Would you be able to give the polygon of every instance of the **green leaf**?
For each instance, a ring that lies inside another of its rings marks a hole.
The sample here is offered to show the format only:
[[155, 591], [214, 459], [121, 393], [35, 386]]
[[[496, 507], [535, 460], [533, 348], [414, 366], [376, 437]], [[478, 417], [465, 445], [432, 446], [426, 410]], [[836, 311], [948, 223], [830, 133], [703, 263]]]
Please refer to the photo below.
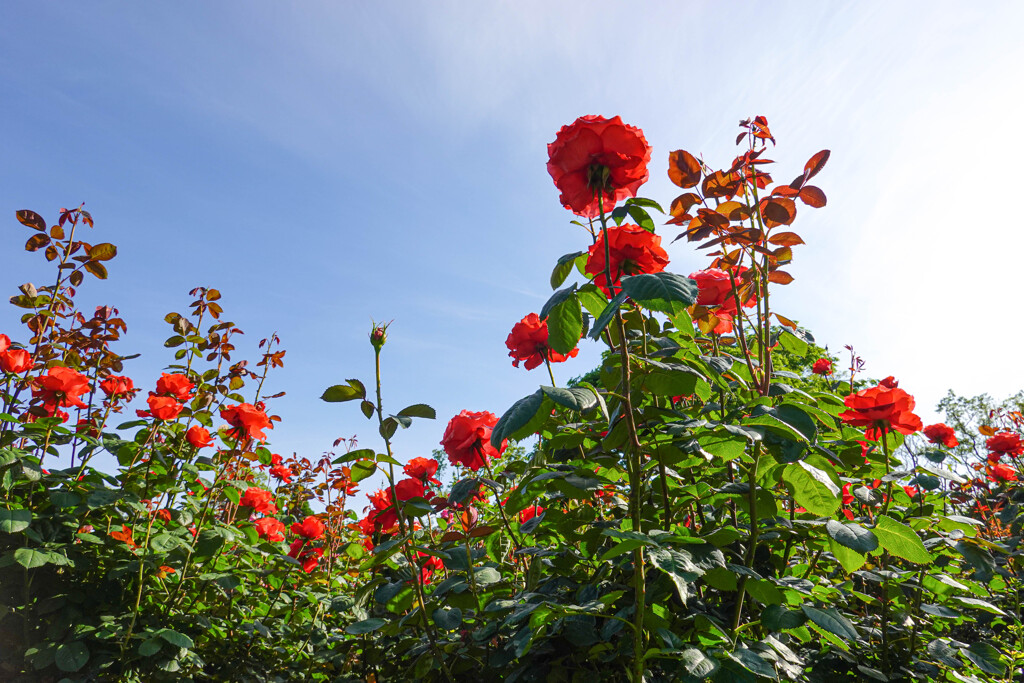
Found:
[[541, 391], [553, 400], [556, 404], [578, 412], [585, 412], [597, 406], [598, 402], [596, 393], [589, 389], [574, 387], [561, 388], [545, 386], [541, 386]]
[[37, 568], [54, 561], [53, 553], [46, 551], [42, 551], [32, 548], [19, 548], [14, 551], [14, 558], [17, 563], [27, 569]]
[[499, 572], [495, 569], [491, 567], [480, 567], [475, 569], [474, 579], [477, 585], [484, 586], [493, 584], [499, 582], [501, 579]]
[[68, 672], [74, 672], [79, 670], [86, 664], [89, 659], [90, 653], [85, 643], [80, 641], [61, 644], [57, 649], [54, 658], [54, 662], [61, 671]]
[[574, 284], [569, 287], [555, 291], [549, 298], [542, 307], [539, 314], [539, 318], [543, 320], [547, 318], [551, 310], [556, 306], [566, 301], [573, 296], [578, 286]]
[[577, 290], [577, 295], [582, 305], [590, 314], [596, 318], [603, 312], [608, 303], [608, 297], [597, 287], [591, 283], [587, 283]]
[[397, 431], [400, 422], [392, 416], [383, 419], [378, 430], [381, 436], [386, 440], [391, 439]]
[[859, 636], [853, 625], [841, 614], [835, 608], [821, 609], [804, 604], [801, 609], [811, 621], [823, 629], [845, 640], [858, 640]]
[[659, 547], [649, 550], [649, 557], [653, 565], [667, 574], [675, 586], [681, 600], [685, 605], [690, 594], [687, 584], [696, 581], [705, 571], [694, 563], [691, 554], [683, 550], [664, 547]]
[[833, 538], [829, 538], [829, 542], [831, 551], [846, 572], [851, 573], [860, 569], [866, 562], [867, 556], [840, 544]]
[[321, 397], [322, 400], [328, 402], [343, 402], [360, 399], [365, 399], [366, 395], [366, 391], [364, 386], [359, 380], [353, 379], [347, 379], [345, 385], [335, 385], [328, 388]]
[[162, 640], [156, 637], [152, 637], [142, 642], [139, 647], [139, 654], [145, 657], [151, 656], [159, 652], [162, 647]]
[[871, 531], [856, 523], [843, 523], [833, 520], [828, 520], [826, 527], [829, 536], [839, 544], [860, 553], [867, 553], [878, 548], [878, 540]]
[[434, 623], [442, 629], [451, 631], [457, 629], [462, 623], [462, 610], [456, 607], [451, 608], [438, 608], [433, 611], [432, 616]]
[[7, 533], [16, 533], [24, 530], [30, 525], [32, 518], [31, 511], [26, 509], [0, 509], [0, 531]]
[[573, 295], [549, 309], [547, 316], [548, 336], [548, 346], [554, 351], [561, 354], [567, 354], [573, 350], [579, 342], [583, 333], [583, 321], [581, 305], [578, 297]]
[[621, 291], [609, 301], [595, 321], [588, 336], [593, 339], [599, 339], [601, 334], [614, 317], [619, 308], [628, 297], [625, 291]]
[[789, 610], [779, 605], [770, 605], [763, 610], [761, 617], [762, 626], [771, 631], [778, 631], [801, 627], [807, 620], [807, 615], [802, 612], [793, 610]]
[[398, 416], [411, 417], [415, 417], [429, 419], [436, 419], [436, 411], [428, 405], [424, 404], [414, 404], [405, 408], [398, 412]]
[[557, 289], [565, 280], [572, 270], [575, 260], [585, 252], [575, 252], [573, 253], [564, 255], [558, 259], [557, 263], [551, 274], [550, 281], [552, 289]]
[[808, 346], [807, 342], [787, 329], [783, 329], [778, 340], [783, 349], [798, 356], [802, 356], [806, 354]]
[[662, 272], [642, 274], [623, 278], [622, 283], [623, 292], [640, 305], [651, 310], [666, 313], [671, 315], [695, 303], [698, 295], [698, 286], [694, 280], [674, 273]]
[[351, 635], [363, 635], [377, 630], [387, 623], [386, 619], [374, 618], [370, 618], [354, 623], [346, 628], [345, 632]]
[[999, 676], [1003, 676], [1005, 672], [1005, 666], [1001, 660], [999, 651], [989, 643], [985, 641], [977, 641], [972, 643], [966, 648], [961, 648], [961, 653], [977, 666], [987, 673]]
[[189, 636], [173, 630], [164, 628], [157, 632], [157, 636], [177, 647], [188, 649], [193, 649], [195, 646], [193, 641]]
[[840, 506], [840, 489], [831, 480], [825, 472], [802, 461], [801, 461], [787, 465], [783, 471], [782, 479], [792, 488], [794, 497], [797, 503], [813, 514], [824, 516], [831, 516]]
[[544, 402], [544, 393], [539, 390], [532, 394], [517, 401], [505, 412], [492, 429], [491, 444], [496, 448], [500, 448], [502, 441], [509, 438], [518, 431], [529, 423], [539, 411]]
[[358, 460], [351, 466], [350, 477], [353, 482], [357, 483], [371, 476], [376, 472], [377, 468], [376, 462], [369, 460]]
[[886, 515], [879, 515], [873, 531], [881, 547], [896, 556], [914, 563], [925, 564], [932, 562], [933, 557], [925, 548], [920, 538], [912, 528], [897, 521]]
[[371, 402], [367, 400], [362, 400], [360, 404], [360, 409], [364, 416], [368, 419], [372, 418], [373, 414], [376, 409], [375, 405]]
[[704, 680], [719, 668], [718, 662], [713, 658], [708, 657], [702, 652], [694, 648], [689, 648], [680, 653], [679, 657], [688, 674], [697, 680]]

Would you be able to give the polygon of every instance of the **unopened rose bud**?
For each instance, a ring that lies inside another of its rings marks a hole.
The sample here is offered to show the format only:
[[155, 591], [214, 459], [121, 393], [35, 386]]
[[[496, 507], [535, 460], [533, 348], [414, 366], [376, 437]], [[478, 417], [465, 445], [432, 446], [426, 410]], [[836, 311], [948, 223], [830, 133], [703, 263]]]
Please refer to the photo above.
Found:
[[369, 337], [370, 337], [371, 344], [375, 350], [379, 352], [387, 340], [387, 328], [390, 323], [382, 324], [374, 323]]

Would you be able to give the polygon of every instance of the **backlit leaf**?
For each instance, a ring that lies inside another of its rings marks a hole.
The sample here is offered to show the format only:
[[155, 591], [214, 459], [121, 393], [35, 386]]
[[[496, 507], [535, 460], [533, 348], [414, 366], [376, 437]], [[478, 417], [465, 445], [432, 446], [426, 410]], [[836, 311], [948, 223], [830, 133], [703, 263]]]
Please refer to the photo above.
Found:
[[701, 172], [700, 162], [690, 153], [683, 150], [677, 150], [669, 153], [669, 161], [668, 174], [671, 182], [684, 189], [694, 187], [700, 182]]
[[897, 521], [886, 515], [879, 515], [873, 532], [882, 548], [896, 556], [915, 563], [924, 564], [930, 563], [933, 559], [932, 555], [928, 553], [916, 532], [910, 527]]

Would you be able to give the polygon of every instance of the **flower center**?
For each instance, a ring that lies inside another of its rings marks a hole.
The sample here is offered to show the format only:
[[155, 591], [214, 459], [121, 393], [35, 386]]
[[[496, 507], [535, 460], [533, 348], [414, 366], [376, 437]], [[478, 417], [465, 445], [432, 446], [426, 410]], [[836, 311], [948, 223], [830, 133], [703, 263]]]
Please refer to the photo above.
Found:
[[610, 179], [610, 169], [603, 164], [595, 162], [590, 165], [587, 169], [587, 183], [588, 187], [596, 191], [604, 192], [612, 190]]

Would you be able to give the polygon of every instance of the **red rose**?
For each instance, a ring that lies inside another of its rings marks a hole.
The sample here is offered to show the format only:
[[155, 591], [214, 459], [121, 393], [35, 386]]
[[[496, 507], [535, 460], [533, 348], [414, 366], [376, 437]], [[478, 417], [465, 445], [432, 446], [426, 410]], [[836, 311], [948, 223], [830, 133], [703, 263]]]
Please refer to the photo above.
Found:
[[380, 490], [368, 496], [371, 506], [365, 509], [369, 511], [367, 518], [372, 523], [374, 531], [380, 533], [392, 533], [397, 526], [398, 516], [391, 495], [390, 487], [389, 489]]
[[324, 552], [322, 548], [308, 548], [304, 550], [306, 539], [296, 539], [291, 545], [288, 555], [300, 561], [304, 572], [310, 573], [317, 567]]
[[0, 353], [7, 351], [11, 344], [10, 339], [6, 334], [0, 334]]
[[578, 349], [574, 348], [566, 355], [553, 351], [547, 346], [548, 338], [547, 320], [542, 321], [536, 313], [530, 313], [519, 322], [514, 325], [506, 340], [506, 346], [510, 351], [509, 356], [513, 358], [513, 365], [518, 368], [520, 361], [525, 361], [525, 369], [532, 370], [544, 362], [545, 357], [551, 362], [562, 362], [578, 354]]
[[623, 123], [618, 116], [608, 119], [598, 116], [590, 115], [581, 117], [571, 124], [560, 129], [554, 141], [548, 145], [548, 171], [560, 193], [560, 203], [575, 214], [590, 217], [598, 216], [602, 207], [607, 213], [621, 200], [635, 196], [638, 189], [649, 177], [647, 165], [651, 157], [651, 150], [641, 130]]
[[429, 458], [416, 457], [412, 459], [404, 466], [403, 471], [408, 476], [419, 481], [432, 483], [436, 485], [441, 483], [433, 478], [439, 466], [437, 461]]
[[88, 406], [77, 397], [89, 392], [89, 378], [73, 369], [65, 367], [50, 367], [46, 374], [36, 378], [32, 389], [33, 397], [42, 399], [44, 409], [50, 416], [59, 413], [58, 408], [70, 406], [84, 408]]
[[172, 514], [170, 509], [165, 508], [157, 510], [154, 514], [156, 518], [161, 520], [166, 523], [170, 522], [172, 517], [171, 516]]
[[519, 512], [519, 520], [521, 524], [526, 522], [536, 516], [541, 514], [546, 510], [541, 506], [535, 505], [526, 508]]
[[1016, 472], [1012, 466], [1005, 464], [997, 464], [990, 467], [990, 472], [989, 477], [992, 481], [1001, 482], [1016, 481], [1017, 479]]
[[855, 497], [850, 491], [850, 483], [845, 483], [842, 488], [842, 505], [848, 505], [854, 502]]
[[832, 374], [833, 370], [833, 366], [832, 361], [826, 358], [821, 358], [816, 360], [812, 367], [812, 373], [824, 376]]
[[316, 540], [323, 536], [324, 532], [324, 526], [320, 519], [316, 516], [307, 516], [302, 523], [293, 523], [291, 527], [291, 532], [304, 538], [310, 540]]
[[200, 426], [193, 426], [186, 431], [186, 441], [192, 446], [197, 449], [211, 446], [213, 442], [210, 433], [204, 428]]
[[262, 430], [266, 428], [272, 428], [271, 422], [267, 415], [260, 409], [248, 403], [242, 403], [236, 406], [221, 408], [221, 416], [231, 427], [229, 434], [236, 439], [240, 439], [244, 437], [265, 441], [267, 437]]
[[21, 349], [7, 349], [0, 353], [0, 369], [7, 373], [16, 374], [20, 374], [31, 368], [32, 364], [32, 358], [28, 351]]
[[943, 423], [939, 423], [924, 427], [923, 432], [931, 443], [942, 445], [948, 448], [954, 448], [959, 444], [954, 429]]
[[274, 501], [274, 496], [272, 492], [255, 487], [250, 487], [246, 489], [239, 502], [239, 506], [252, 508], [254, 512], [265, 514], [272, 514], [278, 511]]
[[990, 460], [994, 459], [997, 460], [1003, 455], [1008, 455], [1012, 457], [1020, 456], [1024, 451], [1024, 445], [1019, 434], [1004, 431], [996, 434], [986, 440], [986, 446], [990, 452]]
[[904, 491], [908, 497], [913, 500], [917, 499], [919, 495], [919, 491], [916, 487], [908, 486], [903, 486]]
[[129, 377], [115, 376], [112, 375], [105, 378], [100, 384], [100, 388], [106, 396], [113, 398], [126, 397], [134, 391], [133, 381]]
[[254, 526], [258, 532], [258, 537], [271, 542], [280, 542], [285, 540], [284, 533], [286, 529], [285, 525], [279, 520], [273, 517], [262, 517], [253, 521]]
[[187, 376], [180, 374], [172, 374], [162, 373], [161, 377], [156, 384], [156, 394], [170, 395], [182, 402], [188, 401], [191, 397], [191, 392], [194, 386]]
[[291, 483], [292, 471], [288, 466], [282, 465], [277, 465], [270, 467], [269, 471], [272, 476], [286, 483]]
[[[617, 227], [609, 227], [607, 231], [610, 261], [610, 269], [613, 281], [616, 286], [622, 276], [662, 272], [669, 263], [667, 252], [661, 247], [661, 238], [636, 225], [624, 224]], [[604, 231], [598, 234], [597, 240], [590, 248], [584, 272], [594, 277], [594, 283], [610, 296], [605, 273], [605, 250]]]
[[730, 276], [726, 271], [715, 268], [711, 268], [691, 273], [688, 277], [697, 283], [699, 292], [696, 304], [709, 307], [717, 307], [722, 305], [727, 299], [732, 297], [732, 288]]
[[445, 568], [443, 562], [440, 558], [417, 551], [417, 557], [422, 560], [420, 576], [421, 583], [425, 584], [429, 584], [432, 576], [435, 571], [441, 571]]
[[152, 393], [148, 396], [147, 400], [152, 416], [163, 421], [168, 421], [176, 419], [184, 408], [183, 404], [176, 401], [173, 397], [167, 396], [158, 396]]
[[408, 478], [400, 481], [395, 484], [395, 493], [399, 501], [406, 501], [416, 497], [425, 497], [426, 493], [424, 483], [421, 479]]
[[492, 459], [499, 458], [507, 445], [507, 440], [502, 442], [500, 449], [495, 449], [490, 442], [492, 429], [498, 420], [497, 416], [487, 411], [475, 412], [463, 410], [448, 423], [441, 443], [452, 465], [461, 465], [477, 471]]
[[868, 427], [865, 434], [868, 439], [878, 439], [884, 431], [892, 429], [903, 434], [912, 434], [922, 428], [922, 421], [913, 411], [915, 400], [911, 395], [896, 386], [895, 380], [888, 378], [877, 386], [862, 390], [846, 397], [844, 403], [849, 410], [840, 413], [839, 417], [845, 422], [853, 426]]

